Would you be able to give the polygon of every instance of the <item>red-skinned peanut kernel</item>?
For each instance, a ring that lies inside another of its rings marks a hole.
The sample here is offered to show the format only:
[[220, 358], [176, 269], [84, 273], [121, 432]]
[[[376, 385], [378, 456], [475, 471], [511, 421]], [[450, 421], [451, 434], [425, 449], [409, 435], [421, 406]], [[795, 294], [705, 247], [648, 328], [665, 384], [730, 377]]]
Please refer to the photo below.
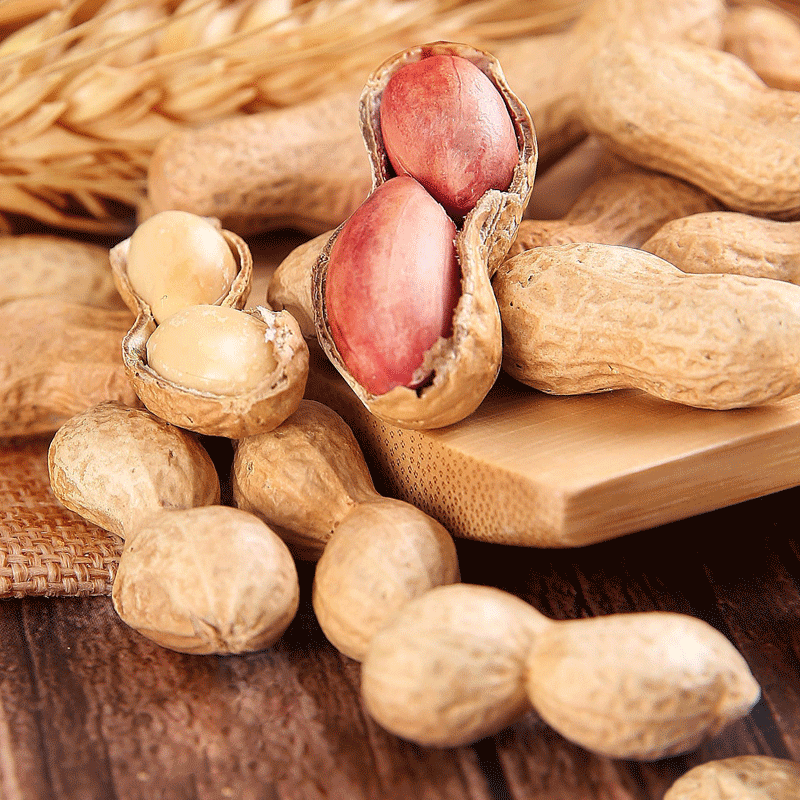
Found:
[[331, 247], [325, 286], [326, 317], [333, 340], [348, 371], [363, 388], [375, 395], [382, 395], [397, 386], [415, 387], [423, 383], [427, 376], [414, 378], [414, 373], [422, 364], [424, 355], [439, 338], [450, 336], [454, 310], [460, 295], [460, 271], [454, 247], [455, 225], [442, 208], [418, 182], [406, 176], [391, 179], [378, 187], [344, 225]]
[[462, 57], [445, 55], [434, 55], [404, 66], [391, 77], [381, 97], [380, 118], [382, 137], [389, 160], [398, 175], [407, 174], [415, 178], [455, 217], [464, 217], [488, 189], [507, 190], [519, 157], [517, 141], [512, 121], [502, 96], [489, 78], [473, 63]]

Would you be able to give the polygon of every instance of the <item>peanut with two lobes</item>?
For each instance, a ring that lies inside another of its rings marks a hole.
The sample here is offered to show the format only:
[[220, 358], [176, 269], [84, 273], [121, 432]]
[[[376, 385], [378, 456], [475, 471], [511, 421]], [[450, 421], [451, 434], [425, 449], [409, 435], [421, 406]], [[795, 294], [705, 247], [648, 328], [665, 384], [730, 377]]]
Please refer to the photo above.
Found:
[[260, 649], [273, 643], [287, 627], [298, 607], [299, 584], [293, 559], [281, 539], [260, 520], [241, 511], [220, 505], [220, 484], [214, 463], [193, 433], [171, 425], [146, 410], [129, 408], [116, 403], [103, 403], [72, 418], [57, 431], [47, 452], [52, 491], [63, 505], [125, 540], [112, 590], [114, 608], [125, 623], [163, 647], [190, 653], [233, 653]]
[[582, 747], [613, 758], [652, 760], [687, 752], [731, 722], [747, 714], [761, 693], [742, 656], [721, 633], [697, 618], [669, 612], [641, 612], [565, 621], [552, 621], [515, 596], [492, 587], [458, 584], [434, 588], [410, 602], [371, 639], [362, 664], [362, 695], [368, 711], [385, 729], [425, 746], [449, 747], [467, 744], [497, 732], [532, 708], [555, 730]]
[[298, 559], [317, 560], [312, 593], [313, 606], [322, 631], [338, 650], [360, 661], [373, 634], [408, 602], [435, 586], [459, 581], [458, 561], [452, 537], [439, 523], [410, 504], [377, 494], [360, 448], [351, 430], [334, 411], [316, 402], [304, 399], [295, 413], [274, 430], [236, 441], [232, 472], [234, 505], [255, 515], [278, 532]]
[[495, 277], [494, 286], [503, 318], [505, 371], [522, 382], [552, 394], [574, 394], [635, 387], [667, 400], [708, 409], [738, 408], [765, 403], [800, 392], [800, 287], [767, 279], [725, 274], [691, 275], [652, 254], [632, 248], [591, 243], [538, 247], [509, 259]]
[[[528, 112], [508, 87], [497, 62], [487, 54], [464, 45], [442, 42], [409, 49], [388, 60], [369, 77], [361, 101], [362, 129], [372, 165], [375, 187], [370, 196], [328, 240], [313, 268], [311, 283], [315, 329], [322, 349], [365, 406], [376, 416], [406, 428], [435, 428], [458, 421], [476, 409], [496, 378], [501, 356], [500, 321], [488, 277], [508, 251], [531, 191], [537, 156], [535, 137]], [[444, 175], [434, 167], [443, 163]]]
[[201, 433], [234, 438], [273, 428], [293, 412], [303, 395], [308, 367], [308, 350], [295, 320], [287, 313], [277, 313], [258, 305], [253, 311], [243, 311], [250, 289], [253, 261], [245, 240], [201, 217], [181, 211], [165, 211], [150, 218], [111, 251], [111, 265], [121, 296], [138, 317], [121, 344], [125, 369], [141, 401], [152, 412], [174, 424]]

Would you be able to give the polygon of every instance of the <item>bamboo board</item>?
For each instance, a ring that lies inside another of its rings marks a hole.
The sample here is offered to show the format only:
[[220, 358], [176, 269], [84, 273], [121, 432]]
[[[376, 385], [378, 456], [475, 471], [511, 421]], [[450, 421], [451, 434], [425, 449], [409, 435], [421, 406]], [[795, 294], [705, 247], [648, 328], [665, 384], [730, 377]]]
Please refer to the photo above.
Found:
[[502, 377], [476, 412], [461, 423], [435, 431], [411, 431], [387, 424], [371, 416], [331, 367], [316, 364], [306, 394], [334, 408], [355, 430], [381, 490], [417, 505], [444, 524], [455, 536], [498, 543], [552, 548], [581, 546], [618, 537], [775, 492], [800, 484], [800, 396], [760, 407], [730, 411], [706, 411], [666, 402], [632, 390], [580, 396], [549, 396]]

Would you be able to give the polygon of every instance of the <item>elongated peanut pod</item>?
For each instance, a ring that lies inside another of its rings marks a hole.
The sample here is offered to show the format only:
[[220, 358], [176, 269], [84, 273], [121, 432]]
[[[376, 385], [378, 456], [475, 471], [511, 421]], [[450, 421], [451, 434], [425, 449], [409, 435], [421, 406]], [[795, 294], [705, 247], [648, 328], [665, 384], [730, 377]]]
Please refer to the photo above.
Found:
[[7, 303], [2, 308], [4, 323], [15, 335], [4, 337], [0, 345], [0, 436], [13, 436], [52, 432], [74, 415], [106, 400], [115, 400], [130, 406], [141, 405], [123, 370], [120, 344], [132, 320], [130, 312], [102, 309], [52, 298], [26, 298]]
[[436, 586], [458, 582], [460, 573], [454, 541], [444, 527], [419, 509], [405, 502], [388, 498], [377, 499], [357, 505], [340, 521], [324, 550], [315, 570], [312, 599], [316, 617], [325, 635], [339, 651], [356, 660], [363, 659], [373, 636], [409, 602]]
[[766, 84], [774, 88], [796, 91], [800, 90], [800, 21], [777, 8], [748, 4], [729, 8], [724, 27], [724, 49], [738, 57], [750, 66]]
[[513, 377], [540, 390], [556, 394], [574, 394], [621, 388], [638, 388], [664, 399], [704, 408], [724, 409], [764, 403], [800, 392], [800, 287], [777, 281], [733, 275], [689, 275], [656, 256], [632, 248], [588, 243], [536, 248], [509, 259], [495, 278], [494, 286], [503, 319], [504, 339], [504, 367]]
[[188, 508], [219, 503], [220, 485], [215, 467], [208, 454], [192, 434], [167, 423], [143, 409], [130, 408], [115, 402], [101, 404], [73, 417], [58, 429], [47, 452], [51, 490], [63, 505], [90, 521], [124, 538], [144, 517], [167, 508]]
[[214, 505], [201, 508], [164, 511], [148, 517], [126, 540], [112, 591], [114, 607], [121, 619], [144, 636], [169, 649], [194, 654], [251, 652], [271, 646], [282, 634], [295, 616], [299, 602], [299, 584], [295, 564], [283, 541], [259, 519], [238, 509]]
[[727, 723], [746, 715], [760, 696], [760, 689], [742, 656], [723, 635], [705, 622], [685, 615], [660, 612], [644, 612], [559, 622], [542, 630], [532, 643], [527, 670], [527, 686], [531, 702], [543, 719], [568, 739], [588, 749], [615, 758], [651, 760], [687, 752], [722, 729]]
[[388, 731], [426, 746], [451, 747], [467, 744], [499, 731], [531, 708], [525, 689], [525, 664], [536, 637], [553, 624], [522, 599], [496, 588], [464, 584], [436, 587], [409, 603], [372, 638], [362, 665], [362, 695], [369, 713]]
[[4, 277], [0, 286], [0, 304], [27, 297], [44, 296], [108, 309], [121, 309], [125, 306], [115, 287], [109, 263], [108, 249], [99, 245], [52, 235], [29, 234], [0, 236], [0, 273]]
[[193, 130], [184, 130], [164, 138], [154, 151], [148, 171], [148, 198], [154, 212], [175, 208], [221, 219], [225, 227], [243, 234], [289, 225], [313, 235], [335, 227], [355, 210], [368, 193], [371, 185], [369, 166], [359, 132], [358, 92], [335, 93], [295, 107], [236, 117]]
[[676, 178], [644, 170], [633, 169], [601, 178], [583, 191], [565, 216], [558, 220], [541, 220], [525, 219], [521, 222], [516, 240], [509, 251], [510, 257], [533, 247], [565, 244], [573, 242], [590, 242], [639, 247], [664, 224], [674, 218], [716, 209], [720, 205], [705, 192]]
[[588, 130], [598, 136], [607, 147], [640, 165], [673, 175], [702, 188], [732, 210], [787, 219], [800, 217], [800, 166], [795, 155], [800, 147], [800, 127], [796, 124], [800, 109], [800, 93], [769, 88], [746, 64], [732, 54], [697, 45], [621, 41], [601, 51], [591, 62], [582, 99], [583, 118]]
[[297, 556], [313, 560], [319, 557], [336, 527], [356, 505], [379, 498], [360, 448], [350, 428], [334, 411], [314, 401], [301, 400], [297, 410], [273, 431], [239, 439], [236, 446], [231, 475], [234, 502], [240, 508], [256, 514], [281, 535]]
[[640, 247], [666, 260], [686, 273], [727, 273], [779, 280], [794, 283], [800, 283], [800, 222], [781, 222], [736, 212], [721, 211], [695, 214], [667, 222]]
[[761, 755], [744, 755], [709, 761], [692, 768], [677, 780], [664, 795], [664, 800], [728, 800], [733, 797], [752, 798], [756, 800], [800, 800], [800, 765], [792, 761]]

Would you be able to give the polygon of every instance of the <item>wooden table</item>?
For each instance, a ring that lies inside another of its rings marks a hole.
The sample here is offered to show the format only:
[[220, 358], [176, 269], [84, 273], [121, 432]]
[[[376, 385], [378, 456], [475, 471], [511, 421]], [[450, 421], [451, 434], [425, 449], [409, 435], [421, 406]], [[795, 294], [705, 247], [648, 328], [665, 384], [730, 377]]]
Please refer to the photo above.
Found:
[[517, 724], [472, 746], [449, 750], [424, 749], [387, 734], [366, 716], [359, 699], [359, 666], [326, 643], [310, 607], [311, 565], [300, 565], [303, 594], [299, 615], [273, 650], [232, 657], [188, 656], [161, 649], [118, 621], [107, 597], [0, 600], [0, 799], [5, 800], [191, 799], [327, 800], [659, 800], [672, 782], [692, 766], [711, 759], [755, 752], [800, 760], [800, 546], [796, 540], [799, 488], [576, 550], [540, 550], [459, 540], [463, 580], [507, 588], [556, 619], [634, 610], [667, 609], [696, 615], [723, 631], [743, 653], [764, 692], [750, 715], [687, 756], [643, 764], [599, 758], [562, 739], [531, 712]]

